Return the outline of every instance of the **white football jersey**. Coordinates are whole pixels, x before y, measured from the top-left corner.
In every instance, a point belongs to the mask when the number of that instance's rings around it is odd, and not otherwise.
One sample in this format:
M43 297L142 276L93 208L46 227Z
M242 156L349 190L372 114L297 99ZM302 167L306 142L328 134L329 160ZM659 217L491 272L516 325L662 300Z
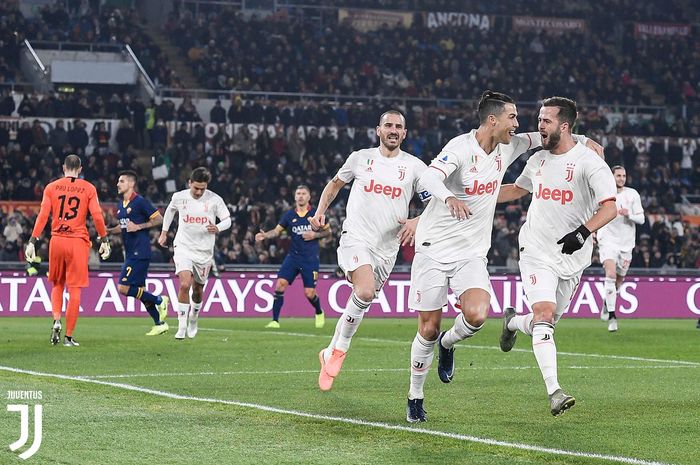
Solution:
M209 224L217 224L217 219L224 220L230 217L230 213L222 198L211 190L205 190L204 194L198 199L193 198L189 189L174 193L166 211L166 215L178 212L178 228L174 241L176 252L183 252L194 261L198 263L206 263L212 259L216 236L215 234L211 234L206 230Z
M359 150L351 153L337 174L338 179L348 184L354 180L347 204L346 217L342 227L342 234L346 234L367 244L371 250L388 259L395 258L399 248L397 236L401 226L399 220L407 220L410 201L415 193L419 193L422 200L427 199L430 195L418 186L418 179L427 166L417 157L402 151L395 157L383 157L378 147Z
M606 225L601 228L597 233L597 239L599 243L617 250L624 252L630 252L634 249L636 237L636 223L630 218L618 214L616 218ZM616 199L616 204L618 212L623 208L628 210L630 216L637 216L642 215L642 222L644 212L639 194L635 189L627 187L623 187L621 192L617 192Z
M491 245L491 235L498 194L506 169L522 154L530 148L541 145L541 136L538 132L519 134L513 137L510 144L498 144L492 153L486 154L476 139L476 129L456 137L448 142L437 157L431 163L429 169L437 169L445 175L444 185L458 199L466 202L471 212L470 218L460 221L453 217L445 203L434 199L430 202L421 216L418 226L415 240L416 252L424 253L437 262L446 263L462 260L486 257Z
M521 259L549 265L564 279L576 276L591 263L593 245L592 238L588 238L581 249L570 255L561 253L562 244L556 244L561 238L589 220L594 213L603 202L615 198L616 185L609 167L600 157L581 143L577 143L570 151L560 155L554 155L544 149L531 156L524 170L515 183L533 194L526 221L522 226L519 235L519 242Z

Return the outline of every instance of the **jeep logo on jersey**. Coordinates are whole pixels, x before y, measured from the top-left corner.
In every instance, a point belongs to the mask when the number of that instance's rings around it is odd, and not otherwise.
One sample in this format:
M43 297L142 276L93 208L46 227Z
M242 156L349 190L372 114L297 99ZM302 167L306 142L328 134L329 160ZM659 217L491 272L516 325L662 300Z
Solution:
M374 179L370 179L370 184L364 187L364 191L368 192L372 192L385 195L391 197L392 200L400 197L402 193L402 189L400 187L396 187L388 185L383 185L379 183L375 183Z
M184 224L185 223L192 224L207 224L210 222L209 218L201 216L197 217L188 215L185 215L183 219Z
M565 179L567 182L571 182L573 178L573 171L574 173L575 164L571 163L566 164Z
M498 185L499 181L495 180L484 184L477 181L479 180L475 180L473 185L471 188L467 186L464 192L468 195L476 195L493 194L497 192Z
M406 169L406 167L404 166L399 166L398 169L399 175L398 179L401 181L405 179Z
M536 198L544 200L550 200L557 201L564 205L567 203L572 201L574 197L573 191L569 190L555 188L555 189L544 187L540 183L538 190L535 194Z

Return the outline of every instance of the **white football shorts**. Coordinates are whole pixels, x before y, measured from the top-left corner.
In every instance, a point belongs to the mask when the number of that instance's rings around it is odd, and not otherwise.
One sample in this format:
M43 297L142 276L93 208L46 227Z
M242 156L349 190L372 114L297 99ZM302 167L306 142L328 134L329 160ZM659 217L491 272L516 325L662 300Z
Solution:
M519 264L524 291L531 308L536 302L552 302L556 304L556 311L554 319L555 324L561 317L568 307L578 286L581 278L582 272L577 275L570 278L561 278L547 265L521 259Z
M452 289L455 296L459 297L468 289L476 288L483 289L492 295L492 291L486 258L477 258L449 263L440 263L422 253L415 253L411 270L411 285L409 295L409 308L418 311L432 311L440 309L447 304L448 288Z
M175 273L177 274L183 271L189 271L193 273L193 277L196 282L200 284L205 284L208 278L209 273L213 264L213 258L212 258L205 262L196 261L191 257L181 252L179 253L176 247L173 259L175 266Z
M362 241L345 234L341 236L340 243L337 252L338 263L340 267L344 272L348 280L351 282L350 273L363 265L369 264L373 270L375 281L375 289L377 293L379 292L388 278L395 264L396 259L396 255L391 258L385 257L371 251L368 245Z
M632 251L622 251L618 248L599 243L599 257L602 264L606 260L613 260L616 268L616 274L625 277L629 269L632 257Z

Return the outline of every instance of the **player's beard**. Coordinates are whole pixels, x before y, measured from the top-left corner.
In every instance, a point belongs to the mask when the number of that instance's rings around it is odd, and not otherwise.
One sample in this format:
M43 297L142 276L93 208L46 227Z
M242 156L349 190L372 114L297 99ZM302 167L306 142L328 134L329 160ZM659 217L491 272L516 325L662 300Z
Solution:
M557 146L561 139L561 130L557 129L557 131L549 134L546 139L543 143L543 148L546 150L551 150Z
M389 137L387 134L381 141L385 147L386 147L391 150L393 150L400 146L401 142L401 138L398 135L396 139L389 139Z

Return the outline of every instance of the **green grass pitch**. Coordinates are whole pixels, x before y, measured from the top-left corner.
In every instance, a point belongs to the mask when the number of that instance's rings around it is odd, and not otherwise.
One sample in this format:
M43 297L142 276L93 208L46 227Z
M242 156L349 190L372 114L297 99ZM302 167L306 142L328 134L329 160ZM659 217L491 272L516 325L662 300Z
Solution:
M558 418L551 417L544 386L527 337L520 335L514 351L505 355L498 348L501 320L491 320L476 337L459 345L456 352L457 372L449 386L438 381L435 361L426 385L428 422L410 426L405 420L410 345L416 330L416 319L365 319L354 339L341 374L330 392L322 393L317 388L318 351L329 342L336 320L329 320L323 330L315 330L311 319L283 319L281 330L264 330L265 319L218 319L203 317L196 340L175 341L172 332L160 337L144 337L150 323L147 318L80 318L75 334L82 346L76 349L49 345L50 318L0 318L0 393L6 403L40 403L43 407L43 441L38 452L25 462L16 456L30 444L13 453L7 446L19 437L19 414L0 407L0 464L59 464L483 464L487 465L653 463L692 465L700 463L700 332L690 320L621 320L619 333L608 333L606 324L596 320L561 320L555 335L559 356L559 376L562 386L578 400L574 408ZM41 401L8 400L8 391L42 391Z

